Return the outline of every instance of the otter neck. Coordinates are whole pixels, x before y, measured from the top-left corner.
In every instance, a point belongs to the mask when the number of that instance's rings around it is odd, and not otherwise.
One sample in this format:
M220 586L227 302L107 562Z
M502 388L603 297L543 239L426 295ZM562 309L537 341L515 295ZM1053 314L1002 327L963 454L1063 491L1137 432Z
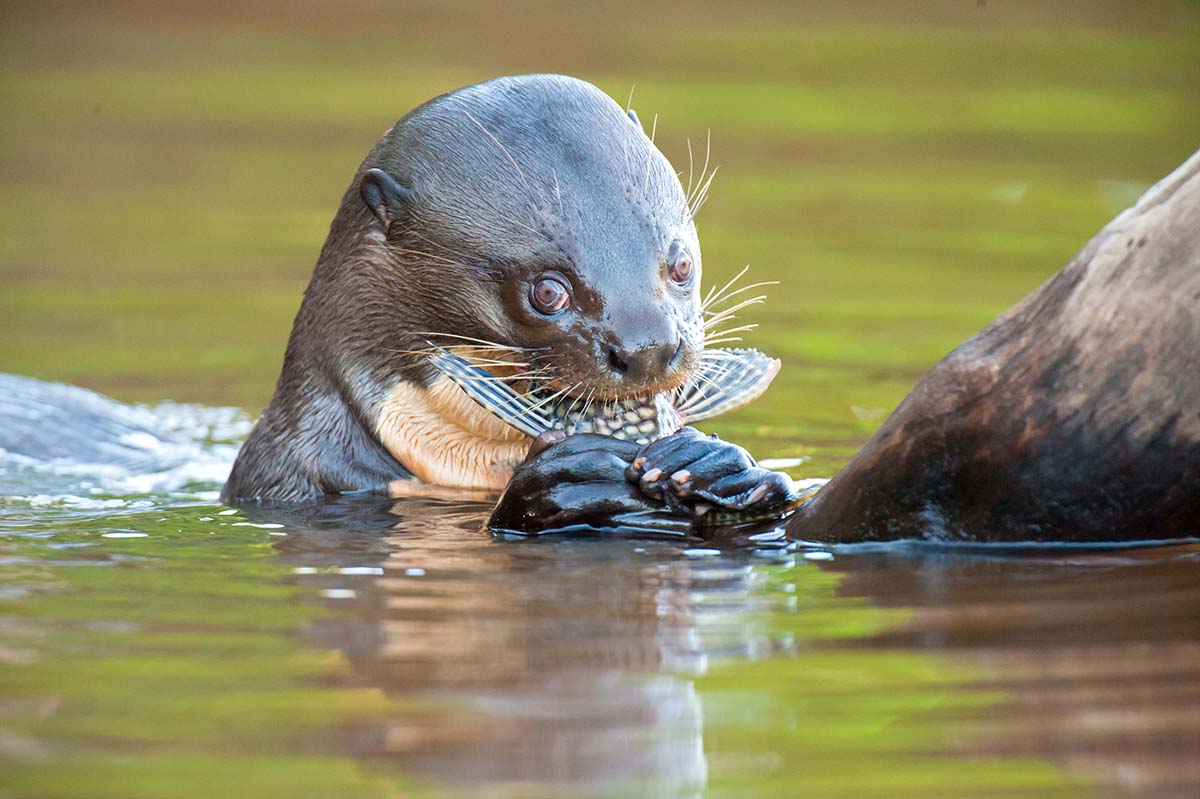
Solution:
M376 420L376 436L390 454L422 481L449 487L500 490L506 486L516 466L525 456L531 442L529 437L509 426L478 405L448 378L440 376L427 387L404 381L397 382L382 401Z

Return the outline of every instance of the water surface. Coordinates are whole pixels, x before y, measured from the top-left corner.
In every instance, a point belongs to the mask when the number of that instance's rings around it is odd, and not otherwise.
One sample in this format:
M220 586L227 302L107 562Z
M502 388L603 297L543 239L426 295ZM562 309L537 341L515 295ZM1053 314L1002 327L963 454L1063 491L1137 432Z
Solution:
M589 536L497 541L480 531L489 505L435 500L347 500L305 510L243 512L212 504L215 484L172 471L175 451L160 471L141 473L160 488L133 496L118 494L130 475L80 476L69 466L0 461L5 481L27 490L50 482L60 494L11 496L0 515L0 710L4 789L14 796L64 797L153 796L597 796L1185 796L1200 780L1194 757L1200 738L1200 547L1186 545L1105 553L1069 550L1002 555L907 547L782 552L724 551L689 542ZM238 431L228 412L170 407L158 411L165 421L187 415L198 427L190 462L216 461L232 449L210 438Z

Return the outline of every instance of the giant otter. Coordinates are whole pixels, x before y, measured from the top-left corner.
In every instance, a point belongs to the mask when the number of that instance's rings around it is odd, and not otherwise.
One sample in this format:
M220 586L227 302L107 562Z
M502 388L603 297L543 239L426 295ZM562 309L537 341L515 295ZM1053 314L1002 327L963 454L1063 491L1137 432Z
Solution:
M436 98L410 112L385 134L363 161L342 200L295 321L275 394L243 446L222 493L223 501L299 502L339 493L410 493L414 482L475 489L502 489L529 449L533 431L516 429L485 410L459 385L436 366L451 352L489 367L482 380L517 379L549 393L524 414L528 416L558 397L561 416L610 402L613 410L582 429L658 429L652 399L693 386L706 367L726 381L738 375L742 402L760 392L779 364L754 353L723 351L715 368L699 295L701 256L693 218L702 189L686 192L674 170L631 115L593 85L560 75L499 78ZM574 524L610 524L622 509L639 512L649 498L662 497L661 485L620 480L615 497L610 475L625 472L637 444L595 434L574 436L571 452L588 451L574 467L575 483L593 473L598 485L568 488ZM781 503L792 494L787 476L764 471L739 448L705 439L716 455L690 469L691 485L707 488L707 501L738 510ZM656 444L653 451L700 439L689 428Z
M744 450L687 428L645 443L591 433L538 432L521 421L557 396L563 415L583 399L638 401L686 385L703 366L705 338L699 296L700 253L689 194L633 117L590 84L557 75L497 79L434 99L401 119L367 156L342 201L295 323L275 396L243 447L222 498L290 503L333 493L404 491L413 482L506 490L491 519L492 528L525 533L580 528L720 529L730 510L776 528L783 508L797 507L786 524L791 536L843 541L928 537L956 540L1122 540L1195 536L1200 532L1200 322L1200 157L1195 157L1107 228L1061 273L934 368L852 462L813 498L797 496L786 476L761 469ZM485 380L540 379L548 395L513 413L484 408L495 396L437 365L457 347L487 367Z
M922 537L956 541L1124 541L1200 537L1200 151L1101 230L1070 263L1030 295L937 363L864 447L788 524L792 535L832 541L856 541Z
M226 502L296 503L341 493L416 493L419 482L505 490L490 519L493 529L521 532L624 528L777 542L779 535L844 543L920 537L956 541L1129 541L1200 536L1200 152L1110 224L1062 271L935 366L851 462L814 496L798 494L785 476L761 469L744 450L688 428L655 422L645 441L636 440L665 395L677 398L698 378L719 384L716 394L690 394L674 410L701 417L757 395L778 364L739 352L721 352L716 374L698 300L700 256L689 195L632 116L587 83L556 75L495 80L435 99L407 115L372 149L346 192L297 317L275 395L241 451L222 495ZM79 389L9 377L0 448L42 460L72 444L61 428L67 420L100 462L139 457L124 438L156 431ZM549 393L504 394L493 381L536 382ZM610 402L608 413L583 417L576 403Z

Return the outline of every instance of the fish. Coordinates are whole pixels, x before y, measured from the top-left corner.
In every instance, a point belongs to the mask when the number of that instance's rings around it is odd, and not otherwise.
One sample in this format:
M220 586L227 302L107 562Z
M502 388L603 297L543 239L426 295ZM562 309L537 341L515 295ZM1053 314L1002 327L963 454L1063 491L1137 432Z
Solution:
M763 394L780 370L781 362L753 349L708 349L696 373L674 390L604 402L584 403L563 393L536 389L520 392L485 369L441 347L434 347L429 362L454 382L479 405L513 427L534 438L548 431L558 430L567 434L596 433L645 445L678 431L681 427L742 408ZM690 520L681 518L669 508L621 515L611 520L623 529L681 536L696 528L732 527L781 518L813 497L816 488L794 486L783 500L769 507L735 510L704 505ZM779 528L755 537L756 546L773 549L792 547Z
M676 389L648 395L637 395L618 400L585 402L563 393L538 388L519 393L509 382L499 380L484 368L442 347L435 347L430 357L430 364L454 382L478 404L511 426L533 438L556 429L568 434L595 433L644 445L675 432L683 426L718 416L749 404L764 393L779 371L780 361L753 349L709 349L692 376Z

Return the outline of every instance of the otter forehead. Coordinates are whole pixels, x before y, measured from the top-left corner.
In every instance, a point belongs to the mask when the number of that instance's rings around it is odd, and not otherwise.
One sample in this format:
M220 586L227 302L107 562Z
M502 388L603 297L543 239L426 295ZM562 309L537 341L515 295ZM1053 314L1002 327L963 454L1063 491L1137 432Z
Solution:
M379 165L414 189L413 221L425 229L439 231L443 244L498 264L544 261L584 270L593 284L624 283L644 270L648 276L672 239L683 239L698 256L698 248L684 193L670 164L617 103L591 84L564 76L536 75L496 79L440 97L411 112L391 130L377 149Z

